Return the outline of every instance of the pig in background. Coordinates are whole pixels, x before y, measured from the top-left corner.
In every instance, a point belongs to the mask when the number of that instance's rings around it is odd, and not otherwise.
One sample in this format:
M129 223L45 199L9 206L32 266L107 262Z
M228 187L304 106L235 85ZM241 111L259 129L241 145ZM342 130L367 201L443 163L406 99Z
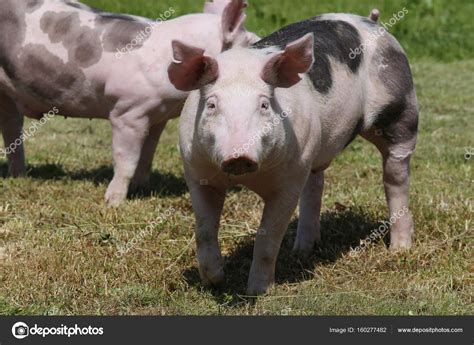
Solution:
M112 127L112 141L114 165L114 177L108 187L105 197L108 205L115 206L125 199L131 182L136 187L147 186L155 150L161 134L169 119L178 116L187 93L175 89L167 78L167 67L172 61L171 40L177 40L200 47L209 57L234 46L247 46L257 40L255 35L244 30L246 3L242 0L217 0L205 4L205 13L189 15L166 21L159 24L145 18L101 12L75 1L47 0L1 0L0 5L0 126L6 147L10 147L21 137L24 115L38 119L53 108L58 109L60 114L73 117L110 119ZM13 151L7 154L11 175L18 176L25 174L25 162L23 146L21 142ZM130 51L124 54L125 46Z
M224 279L224 263L218 243L218 229L226 191L230 186L241 184L260 195L265 203L262 219L256 237L247 290L248 294L264 293L274 281L276 259L291 217L300 200L300 213L294 250L303 254L309 252L320 238L320 214L325 170L336 156L359 134L378 148L383 158L383 179L390 215L404 209L408 211L409 162L416 143L418 120L418 104L407 59L399 43L388 33L376 36L381 27L375 23L379 13L373 12L369 18L345 14L327 14L288 26L259 41L251 48L233 49L211 58L198 49L173 41L175 61L169 68L170 81L180 90L193 90L184 107L180 122L180 145L188 184L196 217L197 256L201 278L206 284L220 284ZM413 225L410 213L406 212L391 227L391 250L408 249L412 244ZM370 38L373 44L360 48Z

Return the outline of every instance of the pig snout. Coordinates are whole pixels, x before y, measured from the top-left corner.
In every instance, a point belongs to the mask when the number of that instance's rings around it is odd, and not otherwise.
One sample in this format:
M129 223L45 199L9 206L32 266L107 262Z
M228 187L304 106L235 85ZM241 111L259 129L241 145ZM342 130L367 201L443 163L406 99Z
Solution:
M221 166L222 171L229 174L236 175L236 176L254 172L258 170L258 163L251 159L247 157L239 157L237 158L231 158L224 161Z

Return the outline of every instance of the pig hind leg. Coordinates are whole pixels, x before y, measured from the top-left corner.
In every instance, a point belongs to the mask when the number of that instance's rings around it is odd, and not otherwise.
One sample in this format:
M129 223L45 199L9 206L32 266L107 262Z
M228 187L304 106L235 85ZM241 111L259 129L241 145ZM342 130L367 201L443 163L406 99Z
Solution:
M9 171L12 176L16 177L24 175L26 172L25 160L23 143L21 139L23 124L23 115L19 113L15 104L11 99L4 95L0 94L0 126L2 133L5 147L4 151L1 151L1 156L6 156L9 164Z
M366 139L376 145L383 157L383 179L385 192L392 224L390 234L390 246L391 250L406 249L411 247L413 232L413 221L409 209L409 168L410 158L415 148L418 119L418 112L416 104L416 97L413 92L412 97L407 97L407 101L389 104L381 112L378 119L370 129L361 134Z
M112 130L112 142L114 166L114 177L107 189L105 197L107 205L113 207L117 206L126 199L130 183L134 175L139 162L140 154L148 131L149 119L141 113L135 113L132 112L117 116L111 116Z
M149 188L149 181L153 160L154 155L160 138L163 131L166 125L167 121L165 121L154 125L151 127L149 132L142 147L140 157L136 171L131 184L131 189L145 188Z

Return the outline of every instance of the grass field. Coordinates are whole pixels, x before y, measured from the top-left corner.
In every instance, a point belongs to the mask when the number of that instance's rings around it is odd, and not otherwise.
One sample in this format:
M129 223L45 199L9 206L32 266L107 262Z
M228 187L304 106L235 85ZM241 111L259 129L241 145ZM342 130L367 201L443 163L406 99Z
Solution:
M221 290L205 289L200 283L195 260L194 219L177 146L177 119L171 122L163 136L155 157L152 188L149 194L133 196L119 209L107 209L102 201L106 187L112 176L110 128L108 122L57 118L46 123L26 144L29 169L27 178L8 179L5 160L0 163L0 314L43 314L54 315L99 314L225 314L341 315L345 314L406 315L473 314L474 308L473 222L473 159L464 159L465 149L474 147L474 42L460 35L473 32L469 15L474 13L472 3L435 1L410 1L410 13L395 31L409 52L421 107L420 133L417 151L412 162L412 208L415 224L416 238L411 252L395 255L387 250L385 238L353 257L350 251L386 218L386 204L381 181L381 162L376 148L358 138L327 170L322 221L322 242L307 259L301 260L290 252L296 229L296 214L283 244L277 266L277 283L269 294L254 300L243 296L252 256L254 230L258 227L262 204L256 195L244 189L231 190L226 201L220 236L226 263L227 282ZM379 7L385 20L405 4L379 1L302 1L298 8L285 1L253 0L249 12L249 29L268 33L281 25L319 13L340 11L367 14L372 7ZM173 5L179 14L201 9L201 1L181 0L170 3L139 0L89 0L89 4L112 11L128 12L151 17ZM150 234L143 232L148 224L161 216L164 221ZM127 244L132 247L124 256L116 254Z

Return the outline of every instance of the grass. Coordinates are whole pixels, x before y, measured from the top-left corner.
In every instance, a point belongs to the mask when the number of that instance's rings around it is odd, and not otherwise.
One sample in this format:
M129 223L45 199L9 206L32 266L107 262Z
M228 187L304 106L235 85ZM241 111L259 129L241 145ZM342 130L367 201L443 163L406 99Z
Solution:
M319 14L335 12L351 13L367 16L372 8L378 8L381 13L380 22L389 23L390 18L406 7L409 13L388 30L398 38L410 57L427 57L434 58L444 61L451 61L459 59L474 58L474 23L472 19L474 12L474 3L470 0L458 0L454 1L442 0L357 0L321 0L317 1L307 0L300 0L296 2L281 0L248 0L249 4L247 24L248 29L263 37L284 26ZM130 13L151 18L157 18L172 6L178 15L201 12L204 0L176 0L170 1L128 0L84 0L91 6L110 11Z
M152 189L149 194L134 196L119 209L111 210L104 207L103 196L112 175L109 125L106 121L54 118L26 142L29 170L27 179L6 178L7 167L4 161L0 162L0 256L0 314L32 315L123 314L173 315L177 314L262 315L347 315L364 314L387 315L433 315L470 314L474 313L472 248L473 238L472 212L473 160L464 160L465 148L473 147L474 113L474 59L446 62L442 53L437 59L415 54L412 65L421 106L421 118L419 143L412 165L412 209L417 230L413 251L395 256L386 249L386 240L377 242L356 256L349 255L350 248L356 246L386 217L386 206L381 179L380 154L369 144L358 138L332 165L327 172L322 221L322 242L308 259L300 260L290 252L296 229L297 213L284 241L277 265L277 284L268 295L252 301L243 296L252 255L253 235L251 230L258 227L262 204L258 197L244 189L230 191L226 201L220 239L226 262L227 283L221 290L206 289L200 284L195 261L194 220L177 147L177 120L172 121L165 131L155 157ZM88 1L106 9L152 16L155 7L144 1L98 1ZM326 2L305 6L319 8L320 12L372 7L362 2L344 7L349 1L338 1L332 9ZM296 9L285 4L279 13L291 21L309 12L304 5ZM264 28L277 28L280 18L274 24L267 15L278 8L261 0L264 11ZM144 231L149 223L168 213L171 208L177 210L147 235ZM199 9L195 1L180 1L174 5L183 13L185 8ZM129 252L119 258L117 251L132 240L137 242ZM251 27L257 23L251 11Z

